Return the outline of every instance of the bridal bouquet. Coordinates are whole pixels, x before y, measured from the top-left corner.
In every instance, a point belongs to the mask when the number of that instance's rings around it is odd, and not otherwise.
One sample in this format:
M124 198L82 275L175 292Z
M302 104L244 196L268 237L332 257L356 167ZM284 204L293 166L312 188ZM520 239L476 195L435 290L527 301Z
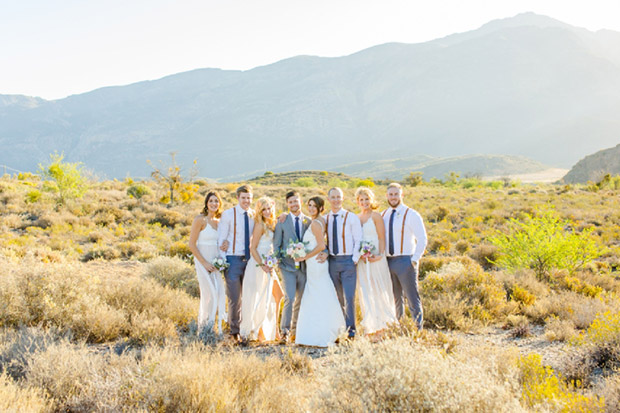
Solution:
M371 257L373 254L374 249L375 251L375 247L371 242L367 241L361 241L360 246L360 257L363 258L367 259Z
M262 255L263 262L256 265L258 267L262 266L263 265L268 266L270 270L269 273L272 273L276 266L278 262L278 259L273 255Z
M294 260L298 258L302 258L306 256L307 253L306 248L306 242L296 242L291 239L286 249L286 255ZM295 261L295 267L300 269L300 262Z
M220 272L222 272L226 270L230 265L224 258L220 257L217 257L213 260L212 265Z

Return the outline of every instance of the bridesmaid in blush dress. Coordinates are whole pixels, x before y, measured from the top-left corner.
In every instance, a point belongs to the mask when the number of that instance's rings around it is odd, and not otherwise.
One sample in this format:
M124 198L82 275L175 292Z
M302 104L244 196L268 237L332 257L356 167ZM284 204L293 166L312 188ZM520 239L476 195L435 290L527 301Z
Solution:
M200 288L200 304L197 324L201 327L211 324L215 325L216 317L218 321L219 331L222 334L222 320L226 319L226 309L225 305L226 299L225 287L221 273L212 265L212 261L219 256L217 228L221 214L222 202L218 192L210 192L206 195L204 209L194 220L192 224L189 242L189 247L194 257L194 261Z

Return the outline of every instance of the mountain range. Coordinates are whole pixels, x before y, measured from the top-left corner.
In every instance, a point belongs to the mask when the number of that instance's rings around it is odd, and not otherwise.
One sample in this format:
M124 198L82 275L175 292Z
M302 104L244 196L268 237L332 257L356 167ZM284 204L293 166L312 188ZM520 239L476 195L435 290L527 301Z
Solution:
M599 182L606 174L615 175L620 175L620 144L612 148L608 148L587 156L582 159L574 165L568 173L564 177L562 181L568 183L576 183Z
M477 174L487 174L483 160L494 154L509 155L521 173L547 165L568 168L585 155L620 142L620 33L605 30L592 32L529 12L510 18L492 21L478 29L419 44L385 43L348 56L333 58L298 56L246 71L199 69L155 80L104 88L54 101L18 95L0 95L0 163L21 170L33 170L54 151L64 152L68 161L80 161L99 174L107 177L146 176L152 171L146 161L169 160L169 152L174 151L181 166L197 158L201 176L226 180L271 171L298 169L359 170L358 176L389 175L395 179L427 161L463 163L462 155L480 154Z

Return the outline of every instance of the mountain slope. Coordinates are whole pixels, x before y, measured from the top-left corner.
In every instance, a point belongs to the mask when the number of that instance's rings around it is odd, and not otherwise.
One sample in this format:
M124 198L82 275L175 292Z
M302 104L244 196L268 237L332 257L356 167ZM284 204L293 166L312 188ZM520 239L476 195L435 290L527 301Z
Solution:
M540 16L527 14L490 23L477 30L421 44L385 44L339 58L299 56L247 71L202 69L126 86L105 88L55 101L0 96L0 163L22 170L32 170L54 150L64 151L68 160L80 160L90 168L109 176L147 176L150 170L145 160L166 159L169 151L177 151L181 164L197 157L201 175L225 179L258 171L281 169L308 159L322 160L322 166L306 165L303 169L327 169L366 160L393 159L377 157L378 152L389 152L404 157L425 154L435 157L452 157L474 153L524 156L550 165L569 166L585 154L616 144L620 131L617 109L620 105L620 67L617 62L620 39L613 31L592 33Z
M567 183L587 183L588 181L597 182L606 174L616 175L620 175L620 144L614 147L599 151L584 158L572 167L562 180Z

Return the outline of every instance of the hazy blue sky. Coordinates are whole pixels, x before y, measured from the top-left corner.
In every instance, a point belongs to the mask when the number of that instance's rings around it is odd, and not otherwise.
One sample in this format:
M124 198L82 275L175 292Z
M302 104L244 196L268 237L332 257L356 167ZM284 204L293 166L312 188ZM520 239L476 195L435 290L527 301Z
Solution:
M55 99L105 86L126 84L199 68L210 67L245 70L296 55L342 56L372 46L388 42L418 43L454 33L472 30L493 19L509 17L527 11L543 14L573 25L595 30L605 28L620 31L620 0L429 0L424 2L411 0L246 0L111 0L99 1L77 0L0 0L0 94L22 94Z

